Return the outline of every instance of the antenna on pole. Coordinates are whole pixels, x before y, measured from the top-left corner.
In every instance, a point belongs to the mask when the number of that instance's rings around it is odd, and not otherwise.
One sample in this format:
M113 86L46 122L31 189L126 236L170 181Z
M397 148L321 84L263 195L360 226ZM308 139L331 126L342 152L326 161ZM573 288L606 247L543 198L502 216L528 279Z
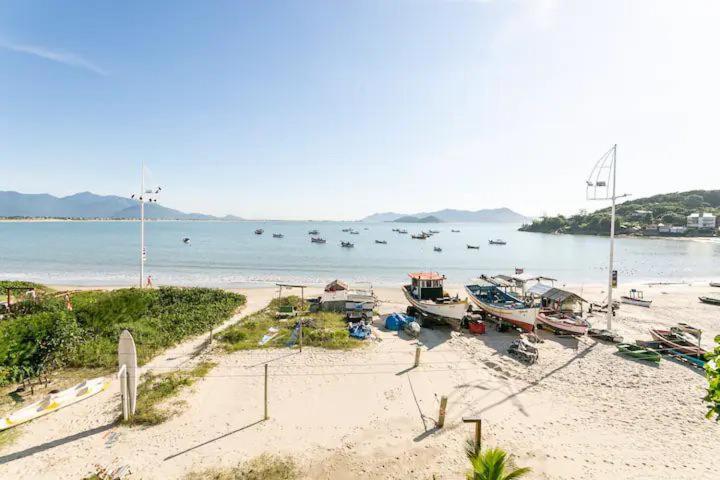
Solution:
M141 163L141 174L140 193L131 196L132 199L137 199L140 205L140 272L139 287L143 289L145 278L144 265L147 258L147 254L145 246L145 231L144 227L145 217L145 203L157 202L157 196L160 192L162 188L158 186L153 188L147 189L145 186L145 165L143 160Z
M611 331L612 327L613 308L612 305L612 296L613 288L616 284L617 278L613 271L615 226L616 200L627 196L629 194L617 195L616 191L617 143L612 148L602 155L593 168L586 182L586 196L587 200L611 200L612 204L611 208L610 231L610 244L608 278L607 317L607 329Z

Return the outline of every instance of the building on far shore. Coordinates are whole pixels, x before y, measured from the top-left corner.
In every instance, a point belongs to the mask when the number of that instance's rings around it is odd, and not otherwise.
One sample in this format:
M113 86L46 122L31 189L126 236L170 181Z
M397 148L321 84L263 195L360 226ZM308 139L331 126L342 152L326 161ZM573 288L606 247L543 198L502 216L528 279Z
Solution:
M716 216L712 214L708 213L693 213L687 217L687 228L706 229L716 229Z

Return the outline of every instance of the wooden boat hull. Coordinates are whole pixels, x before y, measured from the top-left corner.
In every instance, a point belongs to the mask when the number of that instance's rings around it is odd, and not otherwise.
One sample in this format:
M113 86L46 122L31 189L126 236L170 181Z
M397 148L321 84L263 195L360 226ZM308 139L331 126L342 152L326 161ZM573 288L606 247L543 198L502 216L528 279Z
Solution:
M559 319L548 315L549 312L540 311L537 315L536 320L538 324L549 327L550 329L573 335L585 335L589 327L587 323L571 319L566 317L565 319Z
M507 322L527 332L534 331L536 319L539 312L539 308L531 307L519 309L502 308L495 305L484 302L478 298L466 287L471 302L486 312Z
M661 356L659 352L650 348L641 347L634 345L621 343L621 344L616 345L619 352L623 354L637 359L654 362L660 362Z
M60 409L78 402L103 391L108 387L109 383L103 378L97 378L88 380L55 394L50 394L41 400L8 415L0 419L0 431L13 427L48 414Z
M417 309L427 314L438 317L460 320L464 317L467 311L468 303L464 300L455 302L441 303L437 303L427 300L419 300L412 296L408 290L407 286L403 286L402 290L408 302Z
M643 300L624 296L621 297L621 302L627 304L645 307L648 308L651 306L652 300Z
M708 352L697 346L693 346L689 344L681 344L671 339L672 332L665 330L651 329L650 332L651 336L656 340L673 349L685 354L692 355L703 355Z
M720 299L718 299L711 297L698 297L701 302L708 304L720 306Z
M712 287L720 287L720 282L710 282L709 286L710 285Z

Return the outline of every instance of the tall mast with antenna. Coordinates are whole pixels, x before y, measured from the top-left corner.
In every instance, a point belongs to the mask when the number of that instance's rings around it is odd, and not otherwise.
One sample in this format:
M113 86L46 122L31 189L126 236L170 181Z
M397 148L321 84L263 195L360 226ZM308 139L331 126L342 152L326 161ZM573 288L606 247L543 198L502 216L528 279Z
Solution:
M144 226L145 218L145 202L157 202L156 196L161 190L160 186L146 190L145 183L145 171L144 160L141 164L141 186L140 193L136 195L134 194L130 197L133 199L137 198L140 204L140 270L139 287L144 288L145 273L144 266L147 256L145 245L145 230Z

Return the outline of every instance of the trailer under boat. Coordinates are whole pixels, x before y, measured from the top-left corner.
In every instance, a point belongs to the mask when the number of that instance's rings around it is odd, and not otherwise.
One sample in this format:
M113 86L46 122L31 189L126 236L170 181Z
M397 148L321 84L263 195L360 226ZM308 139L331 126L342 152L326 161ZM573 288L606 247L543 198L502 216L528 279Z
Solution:
M466 300L461 300L458 296L454 297L450 297L444 290L443 283L445 277L435 272L420 272L416 273L410 273L411 284L402 286L402 290L407 300L413 308L425 315L442 319L450 319L456 321L460 321L465 315L468 308L468 304Z
M539 312L539 308L530 306L520 299L512 295L487 278L488 277L480 277L476 282L465 286L471 302L487 313L525 331L529 332L534 331L535 327L536 318Z

